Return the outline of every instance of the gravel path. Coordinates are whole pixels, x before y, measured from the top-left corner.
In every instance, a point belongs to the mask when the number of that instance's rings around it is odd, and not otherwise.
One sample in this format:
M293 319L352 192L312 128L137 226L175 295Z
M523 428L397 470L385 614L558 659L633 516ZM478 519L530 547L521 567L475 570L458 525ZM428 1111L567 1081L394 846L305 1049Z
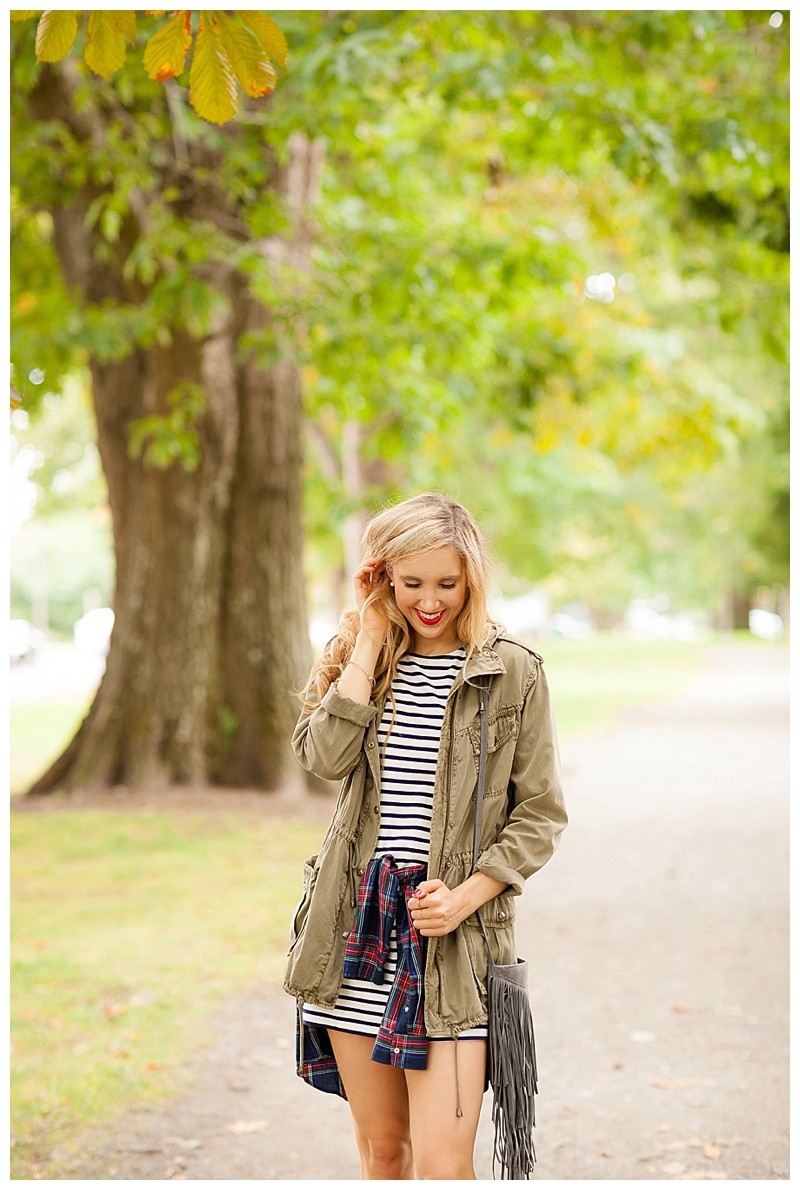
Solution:
M563 756L571 823L551 864L531 880L519 907L518 946L529 959L541 1073L537 1134L539 1179L788 1179L788 670L785 650L754 644L750 650L713 646L709 667L685 695L668 703L626 712L612 726L571 741ZM346 1103L308 1088L293 1072L293 1001L271 986L229 1002L215 1019L217 1042L193 1056L190 1090L170 1104L138 1109L85 1138L70 1179L351 1179L359 1176ZM491 1123L487 1096L477 1147L477 1177L490 1178Z

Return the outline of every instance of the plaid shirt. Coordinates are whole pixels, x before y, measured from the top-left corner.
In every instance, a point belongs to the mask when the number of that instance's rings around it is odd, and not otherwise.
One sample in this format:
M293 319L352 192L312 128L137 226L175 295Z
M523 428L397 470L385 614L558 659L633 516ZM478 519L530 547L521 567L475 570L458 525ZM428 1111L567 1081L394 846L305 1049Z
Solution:
M424 961L423 939L410 920L407 903L414 889L426 874L426 864L414 864L398 869L392 856L373 857L362 876L358 890L356 923L346 942L343 976L383 984L393 926L397 928L397 968L371 1056L374 1061L402 1068L425 1069L427 1064L428 1040L424 1031L422 985ZM298 1002L296 1050L298 1073L315 1088L346 1097L326 1027L302 1021L302 1006Z

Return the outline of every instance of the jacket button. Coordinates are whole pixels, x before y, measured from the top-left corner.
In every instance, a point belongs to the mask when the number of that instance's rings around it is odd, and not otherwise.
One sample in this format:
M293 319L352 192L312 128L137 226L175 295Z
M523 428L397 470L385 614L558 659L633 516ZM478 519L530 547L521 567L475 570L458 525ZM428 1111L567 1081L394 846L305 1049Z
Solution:
M343 931L342 934L342 938L346 940L347 939L349 935L348 931Z
M506 912L502 910L498 912L498 919L502 921L505 920L506 916Z
M357 873L360 877L361 876L363 875L365 870L364 867L359 866L357 869Z
M378 815L380 811L380 809L379 805L375 805L373 808L374 814Z
M370 749L374 748L374 741L369 741L368 746Z

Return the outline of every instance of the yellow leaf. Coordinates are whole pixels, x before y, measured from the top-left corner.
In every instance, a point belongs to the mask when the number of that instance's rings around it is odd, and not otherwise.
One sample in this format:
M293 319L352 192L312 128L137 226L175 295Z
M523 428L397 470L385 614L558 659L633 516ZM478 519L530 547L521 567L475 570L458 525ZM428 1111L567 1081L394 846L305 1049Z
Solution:
M540 453L548 453L557 446L558 442L557 434L552 430L544 430L537 438L534 442L534 449Z
M136 16L136 11L121 11L114 11L114 19L116 26L126 39L131 42L135 41L137 29Z
M186 54L191 43L190 11L182 11L177 13L150 37L145 48L143 63L149 77L160 82L178 75L183 71Z
M277 24L265 13L257 11L243 10L236 10L236 14L256 35L269 56L274 61L283 69L286 65L288 48L285 36Z
M238 108L238 99L236 79L229 60L208 16L201 11L198 34L194 46L189 83L189 100L198 115L212 123L223 124L234 116Z
M125 39L116 22L117 13L111 11L91 10L88 15L86 44L84 56L87 64L93 72L107 80L117 70L124 64L127 51Z
M10 19L13 21L20 21L28 19L33 16L37 15L40 10L25 11L23 10L10 10Z
M77 16L75 11L64 11L46 10L42 14L37 27L35 49L37 62L55 62L64 58L69 51L77 34Z
M35 293L29 292L24 292L18 298L16 304L16 312L20 315L26 315L32 312L38 306L38 299Z
M231 64L242 87L249 96L257 98L272 92L275 87L277 79L275 71L268 59L257 36L237 19L220 12L217 19L217 26L220 38Z

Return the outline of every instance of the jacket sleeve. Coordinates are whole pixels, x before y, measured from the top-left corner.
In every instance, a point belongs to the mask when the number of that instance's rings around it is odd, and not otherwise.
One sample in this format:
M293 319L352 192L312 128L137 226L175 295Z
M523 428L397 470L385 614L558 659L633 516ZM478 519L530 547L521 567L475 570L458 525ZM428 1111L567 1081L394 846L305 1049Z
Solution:
M505 826L493 844L480 854L476 866L478 870L508 885L516 896L522 892L526 878L544 865L554 852L567 820L561 777L558 740L551 710L547 681L539 659L534 657L528 677L529 687L524 699L509 786L509 803L512 808Z
M356 766L362 746L365 730L378 712L374 704L363 704L340 694L335 681L329 688L318 707L312 712L301 716L293 732L292 747L302 766L323 779L338 780L346 776Z

